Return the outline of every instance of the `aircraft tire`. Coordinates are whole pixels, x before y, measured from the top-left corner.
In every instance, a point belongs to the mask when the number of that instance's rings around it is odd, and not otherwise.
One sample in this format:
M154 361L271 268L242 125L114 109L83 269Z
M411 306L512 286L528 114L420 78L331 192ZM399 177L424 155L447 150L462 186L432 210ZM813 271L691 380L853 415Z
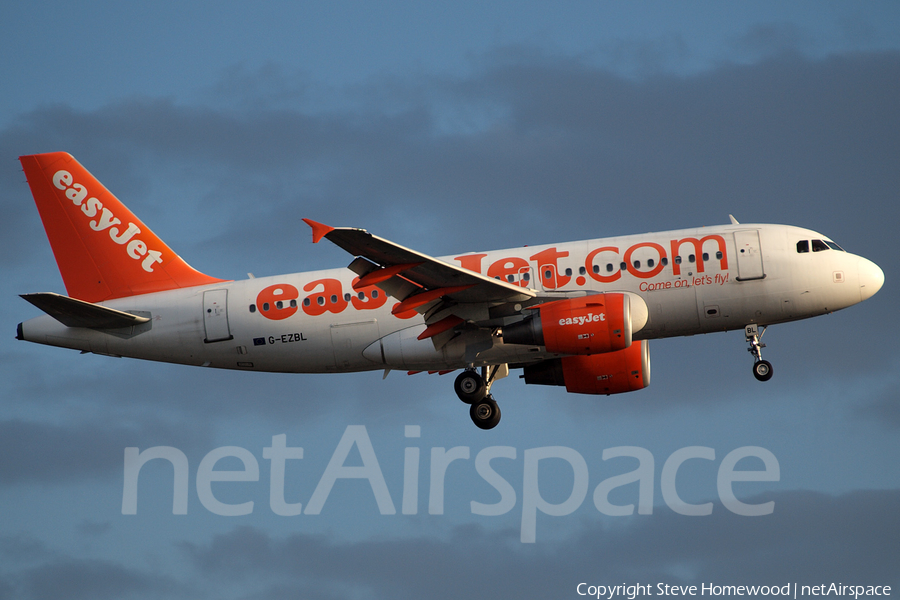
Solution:
M485 430L492 429L499 423L501 416L501 412L496 402L489 396L484 399L471 405L470 410L470 416L474 424L479 428Z
M760 360L753 365L753 373L756 379L760 381L768 381L773 376L773 369L771 363L765 360Z
M455 380L454 387L456 393L462 402L472 405L482 400L486 395L486 386L484 380L476 371L467 369L460 374Z

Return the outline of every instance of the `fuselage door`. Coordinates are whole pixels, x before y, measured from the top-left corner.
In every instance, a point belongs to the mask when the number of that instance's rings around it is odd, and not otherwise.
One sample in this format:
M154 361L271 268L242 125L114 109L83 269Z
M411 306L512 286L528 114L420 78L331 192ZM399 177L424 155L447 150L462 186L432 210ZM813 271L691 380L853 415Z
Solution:
M758 230L743 230L734 232L738 269L738 281L756 280L765 278L765 276L759 239L759 234Z
M205 331L205 336L204 343L210 343L232 339L228 322L227 307L227 290L210 290L204 292L203 301L203 311Z
M557 269L555 265L551 264L547 264L539 266L539 273L541 285L543 290L556 290L558 286Z

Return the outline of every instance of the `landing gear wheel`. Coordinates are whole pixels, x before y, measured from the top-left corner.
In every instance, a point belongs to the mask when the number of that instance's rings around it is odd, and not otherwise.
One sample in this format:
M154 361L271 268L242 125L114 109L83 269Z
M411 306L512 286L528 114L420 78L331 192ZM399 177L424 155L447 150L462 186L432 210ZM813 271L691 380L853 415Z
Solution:
M465 403L474 405L484 399L487 393L487 388L483 377L474 370L468 368L455 379L454 388L460 400Z
M761 351L766 345L761 343L761 339L767 328L763 327L761 332L756 324L745 325L745 334L746 340L750 345L749 351L755 360L753 367L753 372L756 379L760 381L768 381L773 376L773 371L771 363L761 358Z
M501 413L498 405L491 396L487 396L482 400L471 405L470 412L470 416L475 425L481 429L487 430L495 427L499 422L501 417Z
M773 375L772 364L765 360L760 360L753 365L753 373L756 379L760 381L768 381Z

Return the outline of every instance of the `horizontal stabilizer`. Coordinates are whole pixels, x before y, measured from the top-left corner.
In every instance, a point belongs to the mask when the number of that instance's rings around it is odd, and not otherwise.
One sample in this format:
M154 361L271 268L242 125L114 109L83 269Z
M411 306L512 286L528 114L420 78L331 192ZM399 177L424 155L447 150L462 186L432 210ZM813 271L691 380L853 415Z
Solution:
M140 316L80 300L54 293L35 293L21 295L21 297L68 327L80 327L96 329L117 329L141 324L150 321L148 317Z

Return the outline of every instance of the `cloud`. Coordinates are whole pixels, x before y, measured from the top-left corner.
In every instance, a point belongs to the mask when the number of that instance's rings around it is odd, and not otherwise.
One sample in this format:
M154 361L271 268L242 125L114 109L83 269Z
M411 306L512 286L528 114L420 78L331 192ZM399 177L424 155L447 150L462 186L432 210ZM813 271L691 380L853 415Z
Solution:
M32 599L65 597L74 600L83 598L92 600L132 598L191 597L189 592L165 576L143 573L109 561L88 559L67 558L48 562L39 566L19 572L0 581L1 587L5 582L10 598Z
M618 523L586 524L575 539L524 546L517 544L515 532L490 533L476 525L461 526L450 539L421 538L339 543L324 537L299 534L277 537L251 527L239 527L229 533L215 536L208 544L182 543L195 568L207 579L254 580L256 593L265 595L268 585L316 591L325 595L351 592L373 598L417 598L425 594L433 598L486 597L558 597L573 592L578 583L604 584L639 583L750 585L818 584L836 582L871 585L898 585L895 561L900 520L895 511L900 492L890 491L862 491L836 497L798 490L771 495L777 508L772 516L753 518L735 516L717 505L710 517L690 518L664 510Z
M835 219L859 228L846 199L863 198L887 207L898 182L896 137L900 124L892 103L900 68L898 53L866 54L815 61L784 53L757 64L726 66L683 78L664 74L631 81L573 58L526 58L494 64L467 76L390 81L389 103L325 112L305 111L303 107L241 110L185 105L163 98L130 98L87 113L62 106L37 109L0 134L0 148L13 154L44 139L43 149L63 147L76 152L90 169L92 160L131 170L125 162L148 156L194 186L202 185L229 219L227 229L216 236L223 252L228 239L258 239L261 233L289 239L284 217L299 206L323 219L353 213L360 224L429 245L424 251L438 252L617 234L670 224L696 225L701 214L711 223L721 222L729 211L745 221L779 219L833 228ZM475 221L475 226L426 235L417 232L415 222L441 218ZM266 77L265 95L279 85L289 92L299 83ZM485 211L499 213L496 227L476 224ZM297 235L305 235L296 219L286 219Z
M173 445L187 451L195 450L208 440L208 432L194 427L176 428L148 418L135 427L107 421L59 425L43 422L14 420L0 421L0 487L34 482L59 484L110 478L121 474L124 448L131 446Z

